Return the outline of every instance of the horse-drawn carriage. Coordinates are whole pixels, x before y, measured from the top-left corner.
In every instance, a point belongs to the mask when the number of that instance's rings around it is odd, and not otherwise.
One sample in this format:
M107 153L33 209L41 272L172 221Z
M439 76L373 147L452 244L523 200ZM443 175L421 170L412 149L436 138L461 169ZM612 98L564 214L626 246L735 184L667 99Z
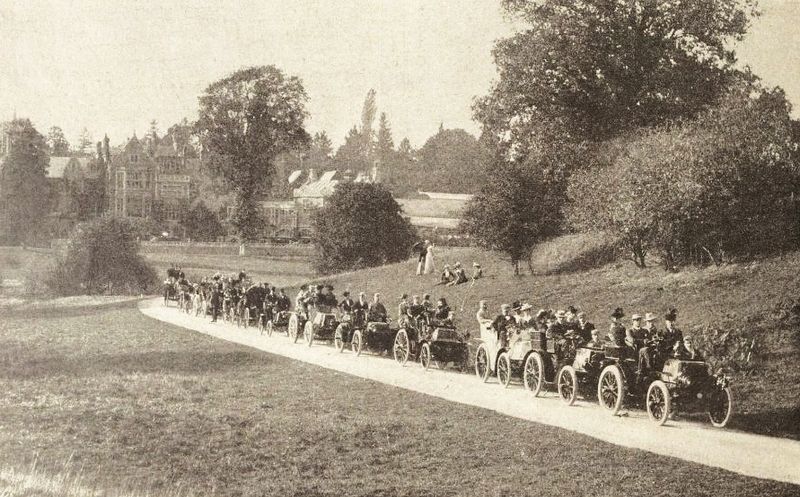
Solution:
M607 345L605 349L606 365L600 374L597 386L597 395L600 406L612 414L616 414L627 404L645 408L650 419L659 425L663 425L669 418L670 414L677 411L687 413L706 412L714 427L724 427L729 420L732 412L732 396L728 378L722 373L711 374L709 365L702 360L673 357L666 358L661 367L649 372L639 373L638 362L631 348L625 346Z
M443 369L450 363L454 363L458 369L465 369L469 361L469 354L468 337L458 332L452 324L433 321L429 322L424 318L419 318L415 320L409 320L395 335L392 351L395 359L400 365L405 365L409 359L418 360L424 369L428 369L432 363Z

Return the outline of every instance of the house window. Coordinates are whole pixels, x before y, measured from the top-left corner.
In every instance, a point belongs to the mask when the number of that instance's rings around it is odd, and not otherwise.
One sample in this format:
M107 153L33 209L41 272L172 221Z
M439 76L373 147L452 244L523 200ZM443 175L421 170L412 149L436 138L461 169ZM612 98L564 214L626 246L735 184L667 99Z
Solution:
M133 188L139 189L144 188L145 181L142 172L132 172L128 174L128 181L127 188Z
M179 221L182 216L183 210L181 205L165 204L163 207L164 218L169 221Z
M137 154L131 154L130 157L130 163L138 163L139 161L139 155Z

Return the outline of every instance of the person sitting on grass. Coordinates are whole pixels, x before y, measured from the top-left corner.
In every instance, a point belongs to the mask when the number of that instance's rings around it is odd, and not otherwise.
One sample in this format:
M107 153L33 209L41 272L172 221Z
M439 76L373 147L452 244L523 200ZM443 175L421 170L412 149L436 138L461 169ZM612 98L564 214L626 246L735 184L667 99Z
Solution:
M449 286L453 286L464 283L468 282L467 276L465 271L460 262L456 262L454 266L454 270L455 278L446 285Z
M483 277L483 271L480 264L476 262L473 262L473 268L472 279L473 283L474 281Z
M439 284L448 285L457 278L451 270L449 265L445 264L441 275Z

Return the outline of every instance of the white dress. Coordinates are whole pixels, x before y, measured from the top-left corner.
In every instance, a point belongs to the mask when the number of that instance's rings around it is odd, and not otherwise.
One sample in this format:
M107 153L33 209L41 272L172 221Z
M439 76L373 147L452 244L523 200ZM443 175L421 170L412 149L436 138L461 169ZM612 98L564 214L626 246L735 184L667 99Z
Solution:
M435 267L433 249L434 245L430 245L427 249L427 253L425 261L424 274L430 274L435 271Z

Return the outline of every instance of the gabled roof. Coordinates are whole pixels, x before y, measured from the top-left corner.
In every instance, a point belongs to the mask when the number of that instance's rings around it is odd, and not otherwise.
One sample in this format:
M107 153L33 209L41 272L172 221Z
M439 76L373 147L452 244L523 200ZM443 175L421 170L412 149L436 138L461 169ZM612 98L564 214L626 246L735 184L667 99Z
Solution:
M324 198L330 196L339 182L335 177L337 171L327 171L317 180L301 185L297 188L294 189L294 198Z

